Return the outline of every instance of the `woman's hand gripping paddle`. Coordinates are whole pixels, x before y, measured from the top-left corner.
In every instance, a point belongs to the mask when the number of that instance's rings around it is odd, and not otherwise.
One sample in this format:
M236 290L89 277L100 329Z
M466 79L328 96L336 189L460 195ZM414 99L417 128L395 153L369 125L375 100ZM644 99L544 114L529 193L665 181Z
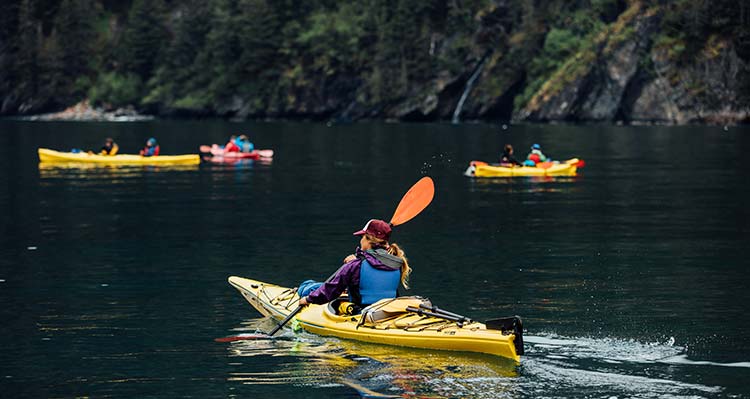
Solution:
M424 210L431 202L434 196L434 184L431 178L426 176L421 179L411 187L403 197L397 207L389 223L393 226L401 225L412 219ZM305 307L300 305L293 311L272 330L267 335L259 334L242 334L232 337L221 338L215 339L219 342L229 342L237 340L270 338L281 329ZM328 281L334 277L335 273L325 281Z

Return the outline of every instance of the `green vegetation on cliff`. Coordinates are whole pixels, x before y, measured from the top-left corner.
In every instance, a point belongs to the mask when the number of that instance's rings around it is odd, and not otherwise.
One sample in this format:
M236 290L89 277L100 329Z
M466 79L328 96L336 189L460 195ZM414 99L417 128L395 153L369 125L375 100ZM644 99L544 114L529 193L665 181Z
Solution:
M655 51L663 50L673 65L673 77L683 76L676 71L699 57L720 56L730 48L740 72L747 72L750 56L750 6L728 0L711 1L554 0L542 3L529 0L365 0L357 2L271 0L188 0L180 2L165 0L6 0L0 22L0 114L33 113L59 109L85 99L106 107L133 105L145 112L166 115L208 115L248 117L364 118L449 119L464 92L471 93L462 113L471 118L506 119L531 105L536 108L578 79L637 36L632 21L645 12L656 14L657 28L649 31ZM747 106L750 83L747 73L738 73L736 92L737 109ZM653 68L650 54L642 50L638 61ZM700 94L710 92L696 78L691 89ZM479 75L475 88L466 86L474 72Z

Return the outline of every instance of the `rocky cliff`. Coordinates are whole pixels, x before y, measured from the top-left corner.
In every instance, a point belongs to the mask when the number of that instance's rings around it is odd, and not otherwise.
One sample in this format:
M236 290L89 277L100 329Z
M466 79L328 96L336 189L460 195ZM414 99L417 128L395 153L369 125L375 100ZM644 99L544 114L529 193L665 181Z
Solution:
M310 1L291 8L287 1L241 0L197 0L176 4L139 0L113 4L94 0L10 0L0 28L0 114L32 114L58 110L87 99L104 110L130 107L142 113L166 116L249 118L301 118L325 120L381 119L407 121L489 121L645 123L676 124L702 123L725 124L750 122L750 6L725 0L715 2L611 0L554 0L541 4L526 0L476 0L465 2L402 0L357 4Z

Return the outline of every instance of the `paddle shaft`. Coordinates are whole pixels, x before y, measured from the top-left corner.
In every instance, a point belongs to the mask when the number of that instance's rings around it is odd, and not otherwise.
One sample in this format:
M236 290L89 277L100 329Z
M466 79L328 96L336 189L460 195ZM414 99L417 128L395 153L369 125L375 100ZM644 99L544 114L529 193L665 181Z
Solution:
M472 320L468 318L468 317L447 311L441 309L436 306L428 306L424 304L420 304L419 307L426 310L439 314L445 315L460 319L460 320L465 322L469 322Z
M306 306L304 305L298 305L298 307L293 311L283 320L267 335L272 336L281 329L293 318ZM331 275L325 282L327 283L333 279L341 268L339 268L336 272Z
M302 305L298 305L298 307L293 311L281 322L271 331L267 335L272 336L281 329L294 317L305 307Z
M417 314L421 316L426 316L438 318L450 321L456 322L459 327L463 327L464 323L470 322L471 321L462 316L461 317L457 317L442 313L428 311L420 308L416 308L409 305L406 309L408 312L412 312Z

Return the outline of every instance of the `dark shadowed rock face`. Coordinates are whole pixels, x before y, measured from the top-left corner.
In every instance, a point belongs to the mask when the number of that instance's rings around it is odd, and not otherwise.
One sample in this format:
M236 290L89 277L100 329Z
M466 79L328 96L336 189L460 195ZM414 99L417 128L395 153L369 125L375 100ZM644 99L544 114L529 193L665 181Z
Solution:
M654 47L652 39L658 26L659 15L652 11L640 11L629 20L618 21L614 26L619 26L624 34L613 30L597 47L594 54L589 54L591 62L587 64L585 51L576 55L580 60L571 60L546 83L525 108L516 113L516 119L538 122L555 121L579 121L676 124L697 123L716 123L720 124L747 121L750 116L750 106L742 101L739 74L749 69L747 63L740 58L731 42L719 39L707 41L707 47L698 57L686 64L670 59L666 50Z
M615 120L620 109L626 88L637 73L640 60L650 44L649 36L654 24L652 18L637 21L634 37L611 52L611 55L600 57L598 65L589 79L591 83L588 94L582 103L576 119L587 121L611 121Z
M626 118L635 123L708 123L723 124L749 120L750 114L750 106L741 101L737 83L740 74L748 66L740 59L731 43L716 43L713 49L704 51L691 65L681 66L670 60L664 50L654 49L650 55L653 66L654 78L647 82L632 106L632 111Z
M565 66L548 81L526 107L519 112L518 118L530 121L614 121L621 112L624 95L632 80L637 74L642 55L647 53L650 43L650 37L656 26L656 18L652 13L624 13L606 35L597 39L593 49L584 49L567 62Z
M750 116L750 106L743 98L738 82L741 74L750 71L748 63L738 56L734 45L728 40L709 40L701 54L689 63L670 60L667 50L654 48L651 40L658 25L659 14L644 12L627 22L633 33L623 40L622 35L612 35L598 47L593 65L583 64L570 69L574 74L564 71L553 76L527 106L516 115L517 119L532 121L580 121L675 124L698 123L714 123L723 124L747 121Z

